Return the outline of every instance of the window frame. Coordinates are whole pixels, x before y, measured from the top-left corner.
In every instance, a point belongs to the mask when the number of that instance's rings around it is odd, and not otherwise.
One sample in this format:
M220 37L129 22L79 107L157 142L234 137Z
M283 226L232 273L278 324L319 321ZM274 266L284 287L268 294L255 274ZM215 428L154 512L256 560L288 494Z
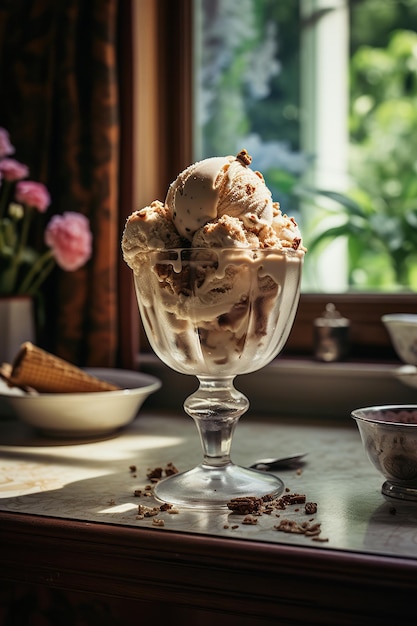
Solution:
M381 360L389 362L398 360L393 348L387 331L381 319L383 315L391 313L417 313L417 294L407 293L395 294L346 292L337 294L321 293L302 293L294 325L286 346L284 353L291 355L311 355L314 351L314 320L322 315L327 303L333 303L343 316L350 320L350 359L362 361L370 361ZM308 262L308 251L305 260Z

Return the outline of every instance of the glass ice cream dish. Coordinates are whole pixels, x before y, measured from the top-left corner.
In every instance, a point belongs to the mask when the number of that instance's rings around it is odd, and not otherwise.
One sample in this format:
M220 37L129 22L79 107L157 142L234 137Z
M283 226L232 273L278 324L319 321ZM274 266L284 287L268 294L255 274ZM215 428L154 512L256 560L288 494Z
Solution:
M149 342L159 358L173 370L198 377L199 389L185 400L184 409L194 420L199 432L203 455L202 463L191 470L168 477L157 484L154 493L158 499L177 505L205 508L225 507L232 498L247 496L279 496L284 490L284 483L274 475L234 465L230 456L233 433L239 419L249 408L249 400L233 386L236 375L252 373L268 364L282 349L291 329L298 304L303 252L294 250L202 249L173 249L150 252L148 261L134 277L140 313Z
M233 386L236 376L253 372L264 367L282 350L291 329L298 304L303 261L305 249L295 220L282 213L278 202L274 202L261 174L250 169L251 157L243 150L235 157L214 157L195 163L179 174L169 188L165 202L155 201L128 217L122 239L123 258L132 270L141 318L149 341L157 356L174 371L197 377L199 386L184 402L184 410L195 422L201 439L202 461L198 466L160 481L155 487L154 494L159 500L180 506L208 509L226 507L230 500L241 497L279 497L285 488L283 482L274 475L238 466L231 459L232 438L239 418L248 410L249 400Z

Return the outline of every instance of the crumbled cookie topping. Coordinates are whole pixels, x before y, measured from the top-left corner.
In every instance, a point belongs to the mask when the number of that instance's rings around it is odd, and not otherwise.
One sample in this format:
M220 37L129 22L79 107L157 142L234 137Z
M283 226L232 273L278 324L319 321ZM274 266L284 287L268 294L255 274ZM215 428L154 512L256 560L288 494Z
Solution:
M246 149L243 149L237 154L236 159L240 160L244 165L248 166L251 164L252 158L248 153Z
M270 494L260 498L253 496L234 498L227 505L234 515L246 515L241 523L245 525L256 524L260 516L265 515L270 515L275 511L279 511L286 510L289 505L305 504L304 510L305 514L311 515L317 513L317 503L311 502L306 502L306 498L305 494L295 493L290 493L287 487L286 492L281 497L274 499ZM314 522L314 518L308 521L299 522L293 519L283 518L273 529L286 533L301 534L314 540L326 541L328 540L320 537L321 529L321 525ZM293 512L299 512L301 508L297 507ZM280 513L275 513L276 517L280 517ZM235 525L230 528L236 528Z
M299 523L294 520L286 519L282 519L278 525L274 526L276 530L288 533L303 534L310 537L317 536L321 533L321 525L318 523L312 524L308 522Z
M246 515L248 514L260 512L262 507L263 501L262 499L254 496L250 496L246 497L238 497L233 499L227 503L227 507L232 511L236 513Z
M305 494L293 492L286 486L284 494L277 498L271 494L267 494L262 497L252 496L251 495L233 498L227 503L227 509L231 512L230 517L244 516L242 520L234 524L225 523L222 528L236 530L241 526L257 525L261 516L275 514L275 518L281 518L281 512L292 506L292 513L311 515L316 515L318 508L317 502L307 501ZM286 533L302 535L314 541L327 543L328 539L321 536L321 524L315 521L314 517L305 522L287 517L283 517L279 522L273 526L274 530ZM151 518L153 527L164 527L165 523L163 518L158 516L162 513L166 513L170 515L179 514L179 510L169 503L165 503L155 506L147 506L139 503L136 519L143 520ZM150 483L141 489L134 489L134 497L152 497L154 484L158 482L161 478L175 474L179 471L171 461L163 467L148 468L146 476ZM136 471L136 466L130 466L130 471ZM293 505L304 505L304 509L298 506ZM395 514L394 508L390 513Z
M311 502L306 502L305 505L305 513L308 515L315 514L317 511L317 503Z
M159 480L162 476L163 472L163 468L161 467L158 467L151 469L149 467L146 475L148 479L152 481L155 479Z

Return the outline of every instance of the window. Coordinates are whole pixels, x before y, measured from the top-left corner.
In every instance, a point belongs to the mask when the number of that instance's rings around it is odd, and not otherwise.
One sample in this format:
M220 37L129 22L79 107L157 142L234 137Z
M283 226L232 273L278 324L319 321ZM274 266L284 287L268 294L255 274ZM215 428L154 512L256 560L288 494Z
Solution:
M222 153L229 153L241 147L235 145L222 148L216 142L227 138L246 137L252 141L245 144L253 157L263 141L263 156L270 156L282 166L273 172L265 172L264 162L254 163L266 176L269 185L288 213L297 215L305 209L296 193L297 178L305 166L300 120L302 116L299 104L303 96L298 79L299 73L301 41L299 24L301 7L299 1L277 2L273 0L231 2L220 26L215 23L216 11L226 0L180 0L175 4L160 0L156 3L133 3L136 11L143 13L136 22L142 34L137 52L137 73L142 79L141 129L137 129L138 134L136 159L151 170L143 186L138 179L136 206L146 205L151 199L163 197L169 183L181 169L197 158ZM387 334L380 320L382 314L390 312L416 312L417 299L414 293L377 293L370 291L336 293L331 287L326 293L303 288L297 319L286 348L286 354L311 354L313 342L313 319L322 313L327 302L332 301L352 323L352 356L360 358L394 358ZM393 10L397 8L414 10L417 0L352 0L349 4L349 23L356 19L355 38L350 37L352 49L358 47L366 24L375 26L371 11L363 13L373 3L389 25ZM239 53L235 64L230 64L230 49L218 59L212 56L203 76L202 63L203 37L217 45L226 31L231 35ZM341 2L321 2L312 0L304 4L317 12L302 18L314 25L327 13L330 6L346 4ZM251 58L251 72L257 79L252 87L242 78L250 48L258 53ZM210 126L210 108L216 105L222 110L218 133ZM218 81L217 102L205 87L203 106L198 84L209 85ZM256 125L248 126L248 121L242 113L242 95L256 119ZM222 80L226 71L230 80L239 85L238 93L232 92ZM151 84L146 78L151 56L155 65ZM244 20L233 32L233 10ZM272 106L265 94L269 89L279 105ZM379 46L383 36L377 31L372 45ZM195 132L193 117L206 133ZM340 186L333 184L333 190L342 190L344 182L342 175ZM197 57L192 55L193 35ZM223 105L234 103L230 113ZM339 114L333 124L342 124ZM312 263L310 251L305 265ZM347 128L341 127L338 132L345 133ZM203 19L210 19L203 28ZM342 152L340 160L347 159Z
M304 275L304 291L344 292L348 289L388 291L417 288L417 184L416 179L417 127L417 33L409 27L417 17L417 0L291 0L282 4L271 0L243 0L239 5L232 0L195 0L196 14L195 157L202 158L216 154L235 153L244 145L253 157L253 166L263 172L275 198L281 201L284 210L298 217L310 254Z
M393 276L391 258L404 255L410 245L417 252L417 205L408 199L410 225L404 223L404 212L397 201L398 215L390 214L389 192L398 194L398 184L387 176L383 180L388 192L375 203L380 215L369 205L377 185L369 183L385 175L383 168L370 168L369 143L363 133L375 138L375 119L378 107L390 96L393 101L391 115L398 115L397 98L402 95L409 99L403 107L409 110L408 135L412 126L417 131L415 98L417 94L416 45L409 29L417 15L417 2L413 0L294 0L282 3L266 0L219 1L195 0L195 103L194 158L236 152L244 145L253 156L253 166L262 171L276 199L280 200L283 209L297 217L308 245L311 241L310 233L320 229L321 219L329 233L345 235L321 247L314 241L306 261L302 298L295 326L287 347L291 351L303 351L312 347L312 319L322 313L326 301L333 301L352 322L354 354L367 356L390 355L388 338L379 318L384 312L414 310L417 300L412 293L417 284L413 276L414 252L407 253L407 289L403 292L399 276ZM409 31L404 39L397 42L398 67L384 73L384 64L390 63L390 51L385 51L396 31ZM390 138L404 149L404 129L390 128ZM391 82L405 80L404 93L393 92ZM360 201L365 201L364 214L352 215ZM417 145L415 151L410 151L408 164L413 172ZM307 187L314 192L299 195L300 187ZM372 66L372 53L379 59L379 65ZM374 123L372 135L366 128L369 123ZM409 67L401 68L401 60ZM359 237L357 227L364 231Z

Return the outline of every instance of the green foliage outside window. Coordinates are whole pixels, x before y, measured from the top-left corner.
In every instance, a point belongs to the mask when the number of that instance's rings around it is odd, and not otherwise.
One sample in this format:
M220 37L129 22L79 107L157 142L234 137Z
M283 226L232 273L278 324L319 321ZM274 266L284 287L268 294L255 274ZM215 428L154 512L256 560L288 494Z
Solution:
M300 115L299 88L300 9L298 0L243 0L238 3L233 0L201 0L203 14L199 120L202 139L199 157L233 153L245 146L254 158L253 166L262 171L275 199L279 199L284 210L302 220L297 213L300 196L319 208L320 221L313 233L304 233L311 263L328 241L342 236L347 242L349 286L354 289L395 291L401 289L417 290L417 32L410 30L417 21L417 0L353 0L349 1L351 22L350 101L349 125L350 137L350 188L344 196L329 190L306 192L301 183L306 157L300 153L299 128Z
M351 136L350 161L350 173L353 184L347 198L326 191L323 195L336 201L335 207L322 222L310 245L313 251L326 241L341 236L346 237L348 243L349 283L354 288L393 290L403 288L417 290L417 33L409 30L393 31L385 48L359 47L350 62L351 89L350 132Z

